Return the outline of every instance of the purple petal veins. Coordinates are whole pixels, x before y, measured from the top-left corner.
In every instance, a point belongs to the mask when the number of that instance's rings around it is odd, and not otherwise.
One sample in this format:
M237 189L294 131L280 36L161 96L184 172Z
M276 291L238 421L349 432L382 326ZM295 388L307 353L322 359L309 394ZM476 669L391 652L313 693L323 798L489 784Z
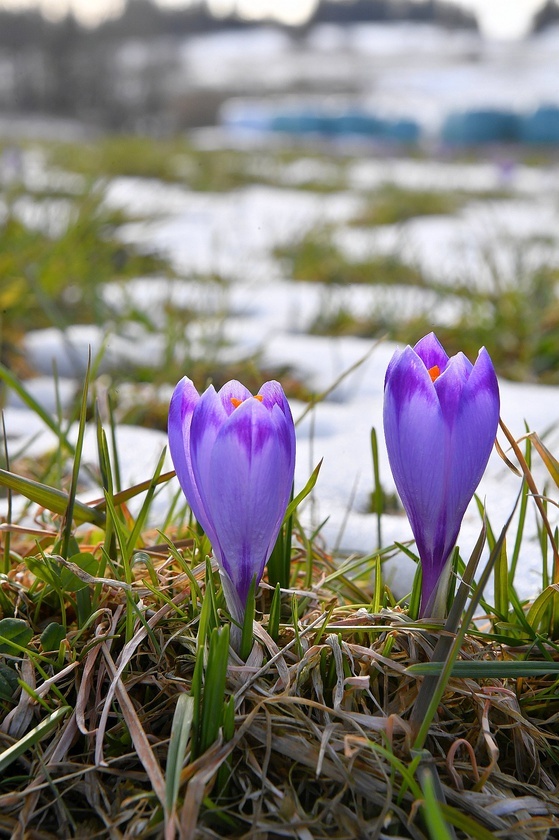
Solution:
M482 348L474 365L461 353L449 358L432 332L415 345L396 352L388 367L385 380L384 427L388 454L397 489L411 524L422 565L421 615L425 615L432 605L438 583L457 538L463 516L485 469L495 439L499 416L499 393L496 375L487 351Z

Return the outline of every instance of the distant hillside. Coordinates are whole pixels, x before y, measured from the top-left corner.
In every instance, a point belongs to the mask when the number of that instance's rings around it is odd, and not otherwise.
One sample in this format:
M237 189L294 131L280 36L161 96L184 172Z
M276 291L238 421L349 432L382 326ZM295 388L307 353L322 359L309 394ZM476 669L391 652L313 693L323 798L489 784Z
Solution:
M37 11L15 12L0 9L0 45L9 48L40 46L48 51L58 52L62 43L69 41L91 44L128 38L147 39L169 36L177 38L224 29L254 27L255 23L244 20L236 15L217 18L211 15L205 3L199 2L182 9L170 9L159 6L155 0L127 0L122 16L105 22L94 29L85 29L70 15L56 23L47 20ZM322 0L307 26L319 23L349 24L354 22L403 20L438 23L447 27L476 28L476 18L453 4L439 0L427 0L420 2L405 0Z
M412 2L412 0L343 0L322 0L317 9L311 23L327 23L348 24L355 22L376 22L401 20L436 23L447 27L477 29L476 17L454 4L438 0L424 0L424 2Z

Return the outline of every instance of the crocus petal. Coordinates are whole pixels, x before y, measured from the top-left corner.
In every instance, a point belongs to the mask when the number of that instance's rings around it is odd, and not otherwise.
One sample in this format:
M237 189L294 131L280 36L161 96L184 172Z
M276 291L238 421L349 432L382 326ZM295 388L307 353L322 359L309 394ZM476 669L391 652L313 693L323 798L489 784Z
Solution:
M414 533L423 571L421 615L433 605L437 586L457 538L463 516L483 473L495 439L499 415L499 397L497 379L489 356L483 347L474 366L461 352L449 359L434 334L429 334L414 346L395 353L386 373L384 421L387 450L396 485Z
M278 430L286 421L279 409L275 410L275 418L258 400L249 399L239 406L220 430L213 445L204 500L220 540L223 566L244 605L253 578L259 581L276 539L283 518L292 483L291 459L292 455L287 431L278 436Z
M425 366L411 347L407 347L400 355L386 384L384 410L384 429L390 464L397 488L409 518L419 549L430 556L432 552L429 547L435 544L438 516L444 500L444 476L445 458L444 433L445 425L436 391Z
M497 378L489 356L483 347L463 389L460 404L457 411L449 451L449 475L453 477L448 486L448 508L456 510L461 519L481 479L495 440L500 408Z
M275 405L279 406L285 416L291 417L290 407L281 386L276 380L270 380L262 385L258 393L258 395L262 397L262 401L265 406L270 409Z
M220 542L208 506L208 490L210 462L215 441L220 430L228 418L228 410L220 396L213 387L209 386L200 398L192 417L190 433L190 449L193 481L196 488L200 505L200 516L195 512L196 517L208 535L218 559L221 558Z
M442 373L450 359L435 334L431 332L415 344L413 349L423 362L427 369L437 366Z
M173 393L170 405L168 423L169 447L178 480L195 517L205 530L211 532L211 527L207 519L193 474L191 458L191 425L194 412L201 398L198 392L190 379L184 377L177 385Z
M290 460L290 471L294 470L295 462L296 440L295 429L290 407L282 387L278 382L272 380L265 383L261 388L258 393L262 398L263 405L271 410L271 415L276 423L278 434L286 436L284 442L284 446L288 447L291 453ZM277 408L280 409L287 422L283 423L276 415ZM291 487L288 493L291 494Z
M234 620L242 626L245 612L246 601L242 602L236 587L223 565L219 570L221 580L226 602L231 615ZM235 629L232 627L232 636L236 635ZM234 642L232 646L236 646Z
M252 397L251 392L241 383L236 380L230 380L222 386L218 393L220 399L227 417L234 411L237 405Z
M452 429L460 403L461 403L464 389L472 370L472 365L464 354L460 353L451 358L441 375L435 380L434 385L440 404L442 413L448 428Z

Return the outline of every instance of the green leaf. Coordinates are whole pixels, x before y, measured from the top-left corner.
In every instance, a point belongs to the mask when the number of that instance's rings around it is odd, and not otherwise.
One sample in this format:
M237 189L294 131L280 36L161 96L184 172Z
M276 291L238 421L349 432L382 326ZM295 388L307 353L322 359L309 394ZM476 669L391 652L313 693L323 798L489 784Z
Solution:
M36 578L49 586L58 593L61 593L60 574L60 568L49 556L39 557L34 557L30 556L26 559L26 563L29 570Z
M88 586L88 581L80 578L78 574L63 566L60 570L60 586L66 592L78 592ZM69 561L75 564L80 570L93 577L98 576L100 560L91 554L86 552L81 552L72 556Z
M0 700L12 701L15 693L19 685L18 680L18 676L15 670L7 664L0 662Z
M15 618L5 618L0 621L0 653L3 654L17 655L22 653L22 650L26 648L33 635L33 631L24 620Z
M41 635L40 640L43 651L51 651L58 652L62 642L66 637L66 630L63 625L56 622L50 622Z

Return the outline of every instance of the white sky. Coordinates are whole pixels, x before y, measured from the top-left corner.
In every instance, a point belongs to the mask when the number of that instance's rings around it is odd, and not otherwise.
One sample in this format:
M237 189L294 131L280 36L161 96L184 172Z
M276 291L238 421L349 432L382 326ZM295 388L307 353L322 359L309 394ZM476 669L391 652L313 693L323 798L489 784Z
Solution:
M487 37L512 38L522 37L527 31L533 13L544 5L545 0L451 0L463 7L475 11L483 32ZM26 9L39 7L48 15L55 18L62 16L71 8L84 24L94 25L108 15L118 15L123 8L124 0L0 0L0 7L8 9ZM261 17L273 16L289 24L295 24L303 22L316 5L319 0L208 0L209 5L216 11L226 13L234 9L250 18L257 19ZM188 5L192 0L157 0L162 6L178 8Z

